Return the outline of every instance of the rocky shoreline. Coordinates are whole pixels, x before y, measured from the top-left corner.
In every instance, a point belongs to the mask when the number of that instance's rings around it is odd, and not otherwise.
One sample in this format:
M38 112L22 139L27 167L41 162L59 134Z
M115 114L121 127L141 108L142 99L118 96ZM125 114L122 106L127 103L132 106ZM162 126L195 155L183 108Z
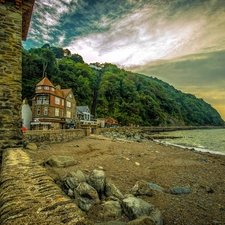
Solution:
M95 199L94 205L86 210L87 206L81 209L86 212L87 220L97 224L127 224L137 220L135 224L162 224L163 217L163 224L224 224L225 218L225 181L224 177L225 171L225 157L172 146L167 146L151 141L151 137L135 134L127 135L126 138L122 134L114 133L106 134L106 136L94 135L71 142L56 144L50 144L48 148L40 147L35 151L29 149L30 156L36 160L45 167L48 173L62 189L75 202L82 205L85 201L79 195L81 192L86 200ZM87 189L91 186L90 178L95 171L102 171L104 184L108 183L112 184L118 192L122 194L123 198L120 198L106 194L106 187L93 191L95 197L90 198L89 194L85 193L83 189ZM155 219L151 214L151 210L138 216L131 216L132 209L126 210L123 200L128 198L128 202L140 199L149 206L154 206L160 216ZM60 167L49 165L48 160L53 156L58 157L62 156L70 157L75 160L75 164L65 167ZM83 173L85 180L78 184L73 183L77 180L77 174ZM153 188L158 187L158 190Z

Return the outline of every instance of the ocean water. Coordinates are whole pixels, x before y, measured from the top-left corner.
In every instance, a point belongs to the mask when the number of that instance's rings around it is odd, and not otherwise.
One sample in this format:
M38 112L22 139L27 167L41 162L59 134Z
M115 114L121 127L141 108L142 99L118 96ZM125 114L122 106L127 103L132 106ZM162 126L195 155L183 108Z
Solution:
M194 149L198 151L207 152L212 152L210 153L225 155L225 129L201 129L197 130L185 130L181 131L163 132L160 134L164 135L173 136L177 136L181 138L169 139L171 138L169 138L157 140L155 141L163 143L165 144L178 146L183 148L187 148Z

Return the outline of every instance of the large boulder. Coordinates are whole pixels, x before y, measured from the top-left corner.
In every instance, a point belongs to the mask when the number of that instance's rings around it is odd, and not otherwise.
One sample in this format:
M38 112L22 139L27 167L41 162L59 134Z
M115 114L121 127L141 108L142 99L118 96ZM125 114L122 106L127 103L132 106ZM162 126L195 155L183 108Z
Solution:
M118 203L120 202L114 201L108 201L106 202L102 205L103 209L103 216L105 219L112 218L117 218L121 216L122 214L122 209L120 204Z
M161 211L159 209L155 208L151 213L150 216L154 221L156 225L163 225L163 217Z
M73 174L78 178L79 182L86 182L86 178L84 174L81 170L77 170L75 174L74 173L70 173L73 175Z
M79 162L72 157L66 156L53 156L55 155L52 156L48 159L46 163L51 166L53 167L57 167L60 168L72 166L77 164Z
M31 150L37 150L37 145L34 143L28 143L25 148Z
M94 205L100 203L99 197L97 191L91 186L85 182L81 182L74 190L75 199L79 208L80 208L85 211L89 211L90 208Z
M186 194L190 194L191 192L192 191L188 188L182 187L175 187L170 189L170 193L175 195Z
M112 196L117 198L119 199L123 199L124 197L123 195L117 187L112 183L108 181L106 181L105 186L105 195L108 197Z
M131 222L132 225L139 224L161 225L163 225L163 218L161 212L151 204L139 198L128 196L127 198L123 199L122 204L122 205L124 212L130 220L135 220L132 224Z
M68 189L74 190L74 188L75 188L80 184L78 183L85 182L86 182L86 180L85 176L82 171L78 170L75 172L70 172L67 176L63 178L63 182L65 187L65 189L69 190Z
M141 181L137 181L133 187L132 186L131 193L136 196L143 195L150 196L151 198L152 194L152 191L150 187L149 183L143 180L139 180Z
M149 182L148 183L151 190L155 190L161 192L165 192L165 189L162 187L156 184Z
M97 190L98 194L99 192L100 197L101 197L103 193L105 188L106 176L104 171L102 170L93 170L90 174L87 180L89 185L90 185Z
M68 189L74 190L79 184L80 183L77 177L73 176L73 177L68 176L68 177L63 178L63 182L65 187L65 189L70 190Z
M154 209L154 206L151 204L139 198L134 197L130 196L131 197L124 198L122 201L122 205L124 212L127 216L128 218L132 220L137 218L141 216L149 216Z

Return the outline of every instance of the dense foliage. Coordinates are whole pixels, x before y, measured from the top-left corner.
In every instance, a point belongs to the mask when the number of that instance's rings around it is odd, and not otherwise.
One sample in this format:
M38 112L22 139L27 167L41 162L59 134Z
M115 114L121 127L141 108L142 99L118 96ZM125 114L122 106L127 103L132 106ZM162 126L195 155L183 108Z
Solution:
M115 65L109 63L101 64L97 63L89 65L85 63L82 57L77 54L71 54L68 49L56 48L45 44L42 48L30 49L29 51L23 50L22 64L23 70L23 89L22 96L30 100L34 97L35 85L46 75L54 85L61 85L62 88L72 88L74 94L78 105L88 105L92 113L96 118L105 117L112 117L116 119L123 125L133 124L138 125L153 125L151 126L165 125L225 125L217 111L208 104L203 99L199 99L190 94L185 94L166 83L158 79L127 71L119 68Z

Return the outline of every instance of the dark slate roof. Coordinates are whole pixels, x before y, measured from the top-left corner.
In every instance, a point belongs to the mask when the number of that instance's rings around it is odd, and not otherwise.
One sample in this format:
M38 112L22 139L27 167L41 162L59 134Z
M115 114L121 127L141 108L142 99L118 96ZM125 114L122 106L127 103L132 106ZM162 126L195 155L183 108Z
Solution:
M89 107L87 106L78 106L76 107L77 111L82 112L82 113L85 112L89 111L90 113Z

